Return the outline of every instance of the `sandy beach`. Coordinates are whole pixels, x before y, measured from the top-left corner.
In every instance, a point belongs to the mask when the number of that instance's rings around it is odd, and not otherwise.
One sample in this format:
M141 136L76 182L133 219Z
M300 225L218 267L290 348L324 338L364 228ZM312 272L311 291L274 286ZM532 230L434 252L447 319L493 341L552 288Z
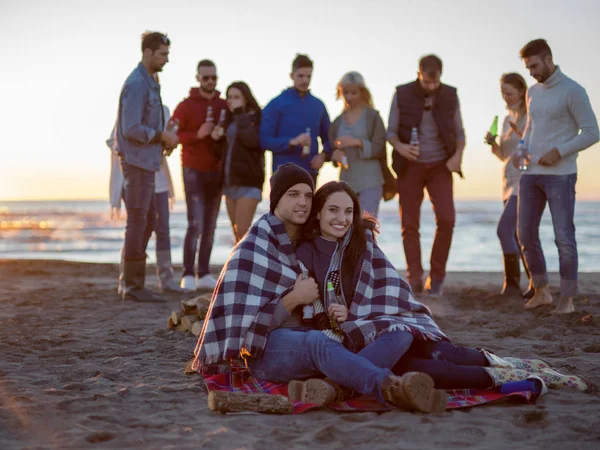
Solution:
M446 293L442 300L427 301L443 330L457 343L485 347L502 355L542 357L564 371L583 376L593 384L590 392L552 391L534 405L504 403L432 415L415 414L397 411L385 413L341 413L319 410L293 416L249 415L218 415L208 410L204 383L198 375L184 375L183 366L192 356L196 337L166 328L170 311L179 308L179 296L171 294L163 305L145 305L121 301L116 293L117 265L54 261L0 260L0 449L82 449L93 448L138 449L205 448L216 449L345 448L444 449L455 448L492 449L502 448L587 449L600 446L600 396L595 385L600 384L600 274L582 274L576 313L558 317L549 315L550 307L523 312L518 301L503 301L497 294L502 278L500 273L450 273ZM157 281L151 266L148 284L156 289ZM558 276L552 275L552 286L558 286Z

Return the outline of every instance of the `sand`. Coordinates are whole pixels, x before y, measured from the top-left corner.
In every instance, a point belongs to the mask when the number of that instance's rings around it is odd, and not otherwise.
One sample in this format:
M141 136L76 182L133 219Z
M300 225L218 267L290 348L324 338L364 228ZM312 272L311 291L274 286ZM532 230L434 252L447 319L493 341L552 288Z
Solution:
M199 375L184 375L183 365L192 355L196 337L167 329L169 311L179 308L179 297L173 294L164 305L144 305L121 301L115 293L117 265L49 261L0 260L0 449L43 449L132 448L157 449L184 448L276 449L307 448L356 449L495 448L591 449L600 447L600 396L594 386L590 392L552 391L535 405L505 403L428 416L397 411L385 413L341 413L319 410L296 416L240 415L222 416L207 410L205 387ZM600 275L583 273L576 313L561 317L549 316L549 307L524 312L517 301L504 301L496 295L501 281L501 274L477 273L451 273L444 299L429 302L442 328L457 343L486 347L502 355L542 357L561 369L580 375L600 385ZM152 272L147 284L156 288L156 278ZM591 313L592 322L581 318ZM552 276L554 287L558 285L556 276Z

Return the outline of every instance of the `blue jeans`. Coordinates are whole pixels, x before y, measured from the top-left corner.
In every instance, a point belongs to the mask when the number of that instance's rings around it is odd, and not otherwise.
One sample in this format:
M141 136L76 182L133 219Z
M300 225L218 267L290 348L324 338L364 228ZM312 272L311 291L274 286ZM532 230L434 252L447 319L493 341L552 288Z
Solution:
M365 211L377 218L379 209L380 202L382 198L383 192L383 185L375 187L366 189L361 191L357 193L358 195L361 208L362 211Z
M124 260L129 261L138 261L146 259L146 248L156 224L155 181L155 172L139 168L121 161L124 180L124 196L127 213L127 219L124 248Z
M577 174L569 175L524 175L521 179L519 186L519 202L518 207L519 237L528 267L531 273L534 286L540 288L548 285L548 277L545 259L539 236L539 225L547 202L550 209L553 225L556 245L558 249L561 281L560 291L561 297L573 297L577 295L578 259L574 220L575 200L575 187L577 179Z
M517 238L517 227L518 197L514 195L509 197L509 199L505 201L504 208L497 227L497 235L500 241L503 254L508 255L519 255L519 244Z
M209 262L214 240L214 235L222 194L222 182L220 173L206 172L201 172L194 169L183 167L183 178L187 209L188 226L184 242L183 255L184 271L183 276L194 275L194 265L199 239L201 240L198 256L197 276L201 277L209 273Z
M168 192L155 193L155 197L157 216L157 221L155 230L156 240L156 251L164 251L171 249L170 243L169 218L170 215L169 210L169 196Z
M306 328L278 328L270 333L263 354L259 357L247 361L248 368L254 377L280 383L286 383L292 380L326 376L341 386L352 389L362 394L369 394L384 402L381 391L382 382L392 374L391 370L382 366L392 367L412 343L412 337L409 333L397 332L384 334L376 341L367 347L359 354L352 353L341 344L325 336L322 332ZM375 362L370 361L367 357L372 357ZM410 339L404 338L407 333Z
M413 371L426 373L432 377L436 388L441 389L488 389L493 387L493 382L484 367L488 365L487 360L480 351L476 349L453 344L447 341L440 341L436 342L419 340L414 342L408 351L393 368L393 372L399 375Z

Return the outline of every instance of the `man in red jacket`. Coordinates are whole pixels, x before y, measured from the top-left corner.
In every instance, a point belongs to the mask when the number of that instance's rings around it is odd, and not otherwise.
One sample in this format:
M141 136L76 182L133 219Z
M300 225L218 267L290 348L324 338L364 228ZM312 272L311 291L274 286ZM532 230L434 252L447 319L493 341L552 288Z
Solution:
M226 102L215 88L217 83L217 73L215 64L209 60L203 60L198 63L196 78L200 84L199 88L191 88L189 96L178 105L172 117L179 121L178 137L182 146L182 169L187 208L188 226L184 242L183 257L184 269L180 287L191 292L197 289L214 289L216 281L209 272L209 262L214 239L214 233L222 195L221 162L214 150L214 142L211 137L212 131L222 111L227 108ZM193 266L198 252L198 263L196 272ZM200 240L199 252L196 251Z

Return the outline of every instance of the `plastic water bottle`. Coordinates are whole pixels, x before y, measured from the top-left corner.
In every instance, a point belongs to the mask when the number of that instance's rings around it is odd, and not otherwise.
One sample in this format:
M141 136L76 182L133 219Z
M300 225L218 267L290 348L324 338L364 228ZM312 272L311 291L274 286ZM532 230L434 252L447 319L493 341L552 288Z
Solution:
M528 149L523 139L521 139L517 147L516 151L519 163L519 169L521 173L525 173L528 169L529 164L531 159L531 155L529 154Z
M302 156L305 157L309 155L310 153L310 144L306 145L305 144L302 148ZM309 127L306 130L306 134L310 137L311 132Z
M418 131L417 127L413 127L411 131L410 145L415 146L419 146L419 142Z

